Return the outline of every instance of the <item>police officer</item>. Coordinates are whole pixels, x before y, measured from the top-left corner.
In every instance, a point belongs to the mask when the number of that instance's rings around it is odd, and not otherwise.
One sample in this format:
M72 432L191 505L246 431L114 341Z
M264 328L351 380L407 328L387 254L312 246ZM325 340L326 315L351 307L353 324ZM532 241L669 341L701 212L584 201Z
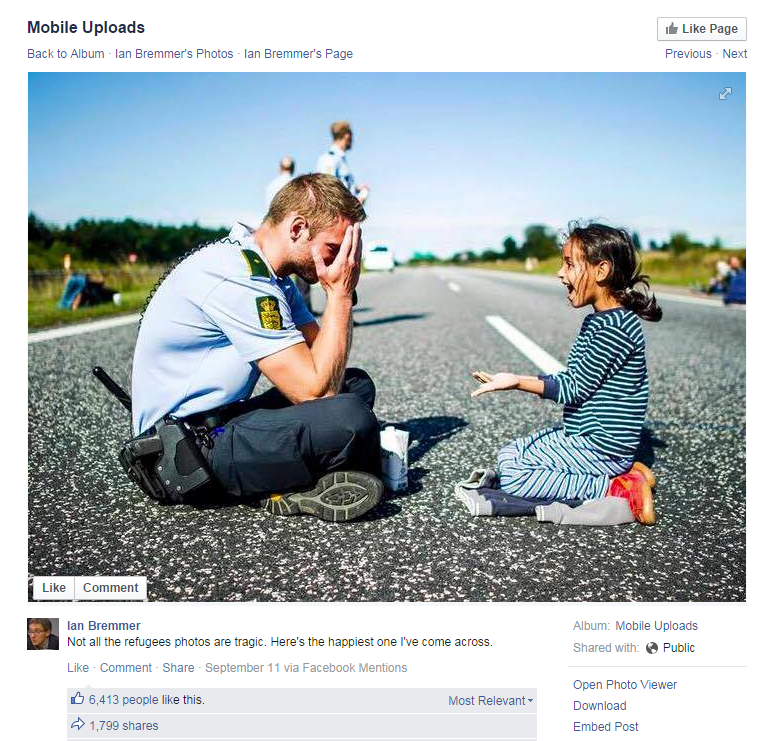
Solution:
M133 428L138 435L168 415L194 423L209 417L220 420L212 436L212 447L202 450L220 486L234 496L263 495L263 507L274 514L310 514L332 521L350 520L365 514L381 500L379 429L373 410L375 386L362 370L345 368L351 343L353 292L359 280L362 243L360 223L366 218L361 203L334 177L314 173L293 179L277 193L260 228L254 232L239 222L227 238L199 249L179 263L161 283L145 310L132 362ZM320 282L327 296L321 327L306 308L290 277L293 272L311 283ZM275 387L254 397L253 391L262 373Z
M274 197L279 190L292 179L294 175L295 163L292 157L286 156L280 160L279 167L279 175L267 184L265 191L265 208L268 209Z
M347 161L346 153L353 145L353 134L349 121L337 121L331 125L332 144L328 151L320 157L317 163L317 172L333 175L339 179L351 193L357 197L361 204L365 203L369 193L369 189L367 185L356 186L355 179Z

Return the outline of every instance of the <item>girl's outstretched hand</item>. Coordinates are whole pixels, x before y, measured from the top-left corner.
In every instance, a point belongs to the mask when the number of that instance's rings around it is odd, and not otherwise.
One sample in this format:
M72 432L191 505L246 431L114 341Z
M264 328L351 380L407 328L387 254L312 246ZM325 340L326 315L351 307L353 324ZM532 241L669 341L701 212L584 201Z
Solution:
M505 390L516 388L519 382L519 378L517 375L505 372L501 373L491 374L479 371L473 371L472 376L483 385L471 392L472 398L492 391Z

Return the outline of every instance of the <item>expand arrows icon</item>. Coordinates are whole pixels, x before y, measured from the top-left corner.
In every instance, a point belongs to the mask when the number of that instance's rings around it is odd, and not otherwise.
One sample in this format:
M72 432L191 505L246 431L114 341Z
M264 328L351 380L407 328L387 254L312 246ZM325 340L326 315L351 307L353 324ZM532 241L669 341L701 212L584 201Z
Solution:
M732 88L730 87L726 87L724 91L719 93L719 97L721 101L726 99L728 95L732 94Z

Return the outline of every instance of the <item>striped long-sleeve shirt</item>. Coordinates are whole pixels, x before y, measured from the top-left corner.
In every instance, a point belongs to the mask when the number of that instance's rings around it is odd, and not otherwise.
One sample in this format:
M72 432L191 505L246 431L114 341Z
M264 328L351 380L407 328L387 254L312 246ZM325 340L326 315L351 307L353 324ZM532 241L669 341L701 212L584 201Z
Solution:
M624 307L592 313L585 318L578 335L568 355L566 371L552 375L541 376L545 383L544 396L564 405L564 428L567 435L585 435L598 449L610 454L625 457L633 455L638 445L649 398L649 384L645 356L645 342L639 317Z

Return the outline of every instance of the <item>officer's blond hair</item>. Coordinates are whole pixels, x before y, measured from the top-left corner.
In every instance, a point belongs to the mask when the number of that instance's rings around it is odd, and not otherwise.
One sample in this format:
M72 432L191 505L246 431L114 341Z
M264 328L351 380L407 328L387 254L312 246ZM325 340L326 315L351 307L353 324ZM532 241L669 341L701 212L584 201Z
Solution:
M333 123L330 128L331 133L333 140L339 139L348 133L352 133L351 124L347 121L341 120Z
M331 175L321 174L307 174L294 178L281 188L271 202L265 221L274 226L280 224L287 216L293 212L303 217L308 223L311 238L343 217L351 223L358 223L365 220L366 214L359 200L349 192L339 179Z

